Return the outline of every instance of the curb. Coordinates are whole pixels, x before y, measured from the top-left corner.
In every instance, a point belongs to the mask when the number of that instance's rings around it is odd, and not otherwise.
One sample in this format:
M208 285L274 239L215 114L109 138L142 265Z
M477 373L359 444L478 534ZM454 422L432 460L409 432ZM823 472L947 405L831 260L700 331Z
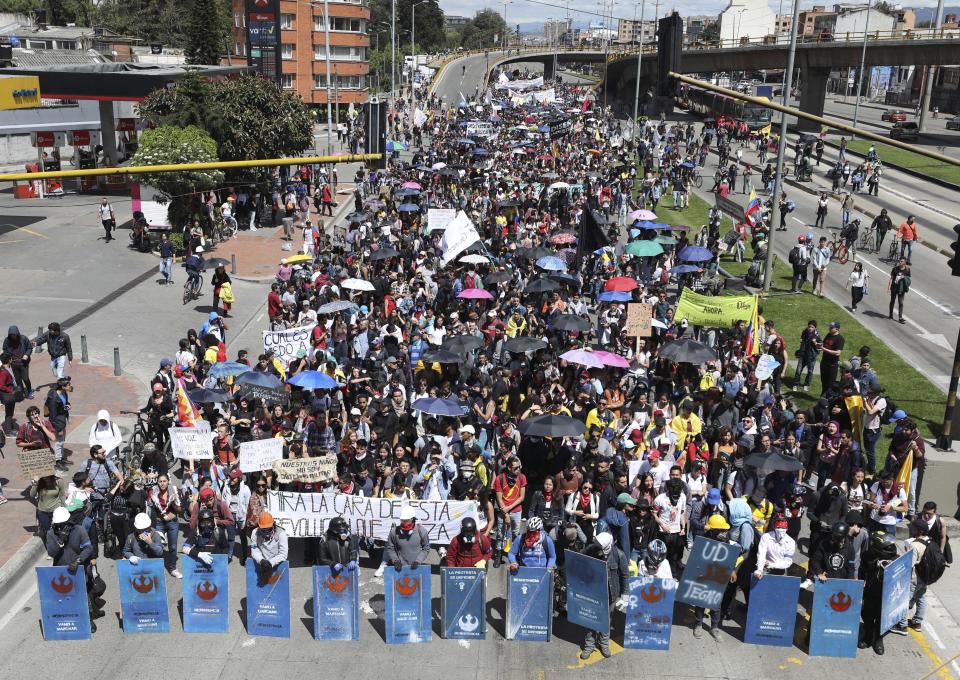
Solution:
M954 191L960 191L960 185L927 175L891 162L883 161L883 165L897 170L906 174ZM865 159L864 155L857 152L853 152L848 148L844 153L858 158ZM827 143L836 149L840 149L835 142L831 141ZM937 210L937 211L946 216L953 217Z
M25 575L28 568L43 555L45 551L42 541L35 536L31 536L27 543L17 550L0 568L0 598L5 597L18 583L21 577Z

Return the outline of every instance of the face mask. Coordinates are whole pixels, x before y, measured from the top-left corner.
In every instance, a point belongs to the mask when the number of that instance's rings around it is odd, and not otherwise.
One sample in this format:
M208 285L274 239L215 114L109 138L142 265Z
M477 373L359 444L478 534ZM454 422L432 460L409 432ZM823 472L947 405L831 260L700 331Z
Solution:
M259 534L261 538L268 541L272 539L274 532L274 528L268 529L259 529Z
M338 538L342 541L346 541L349 537L349 533L340 533Z
M787 533L787 529L779 528L774 528L774 534L777 541L782 541L784 537L785 537Z
M472 544L475 542L476 538L475 534L462 534L461 537L462 541L467 544Z

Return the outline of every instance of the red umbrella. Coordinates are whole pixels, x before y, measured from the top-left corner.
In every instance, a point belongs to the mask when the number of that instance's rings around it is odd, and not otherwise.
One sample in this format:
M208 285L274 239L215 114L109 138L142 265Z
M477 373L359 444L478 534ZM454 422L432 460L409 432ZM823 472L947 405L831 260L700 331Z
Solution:
M538 160L547 161L554 159L551 155L547 154L542 154L538 156L537 157Z
M638 287L636 280L628 277L615 277L608 280L605 284L605 290L610 291L630 292Z

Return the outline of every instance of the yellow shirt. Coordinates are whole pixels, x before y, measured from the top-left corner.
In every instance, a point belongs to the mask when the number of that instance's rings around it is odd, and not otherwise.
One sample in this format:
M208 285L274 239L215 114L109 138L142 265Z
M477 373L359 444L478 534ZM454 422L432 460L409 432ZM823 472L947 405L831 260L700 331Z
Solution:
M702 432L702 422L697 415L691 413L689 419L684 418L683 415L676 415L670 422L670 428L677 434L676 447L679 449L684 447L689 439L690 441Z

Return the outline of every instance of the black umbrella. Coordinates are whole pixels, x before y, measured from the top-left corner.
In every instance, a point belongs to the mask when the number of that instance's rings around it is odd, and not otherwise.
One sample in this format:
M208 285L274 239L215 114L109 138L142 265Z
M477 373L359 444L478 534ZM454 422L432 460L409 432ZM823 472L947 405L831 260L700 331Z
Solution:
M500 203L500 208L517 207L521 204L515 199L510 198L505 200Z
M352 222L362 222L368 220L372 217L371 213L367 212L353 212L346 216L347 221Z
M222 266L230 265L230 261L223 258L211 258L204 261L203 266L203 270L206 270Z
M751 467L755 467L765 472L780 471L792 472L802 469L803 465L798 459L778 451L772 451L768 453L757 452L744 459L744 466Z
M466 334L448 337L441 343L441 349L456 353L461 355L479 348L483 344L481 339L475 336Z
M716 351L698 342L688 339L681 339L666 344L659 349L658 356L669 359L675 362L682 363L700 364L716 360L717 356Z
M578 331L585 332L591 328L591 323L587 320L579 316L572 314L561 314L554 318L550 323L554 329L565 331Z
M526 336L519 336L506 341L503 346L505 350L514 353L522 353L530 351L537 351L545 348L549 346L547 342L538 338Z
M269 373L257 371L247 371L236 378L235 385L251 385L273 389L282 389L283 384L279 377Z
M393 257L397 257L401 254L397 250L388 247L386 248L381 248L371 254L369 259L372 261L384 260Z
M230 394L223 390L199 388L188 392L188 396L192 402L201 404L206 403L223 403L231 400Z
M560 285L556 282L548 278L539 278L532 281L525 287L523 292L526 294L535 294L548 292L559 289Z
M446 167L439 170L438 175L444 176L459 177L459 172L457 169Z
M531 248L521 246L515 249L514 254L515 257L520 258L530 259Z
M507 282L512 279L512 273L505 271L497 271L490 274L484 278L484 282L490 285L494 285Z
M547 414L528 418L519 423L519 430L522 435L544 437L574 437L582 435L587 429L583 422L568 416Z
M451 364L464 362L464 354L445 349L438 349L429 351L422 355L422 360L426 363L446 363Z
M542 247L536 247L531 249L529 256L531 260L537 260L543 257L556 256L556 253L546 248Z

